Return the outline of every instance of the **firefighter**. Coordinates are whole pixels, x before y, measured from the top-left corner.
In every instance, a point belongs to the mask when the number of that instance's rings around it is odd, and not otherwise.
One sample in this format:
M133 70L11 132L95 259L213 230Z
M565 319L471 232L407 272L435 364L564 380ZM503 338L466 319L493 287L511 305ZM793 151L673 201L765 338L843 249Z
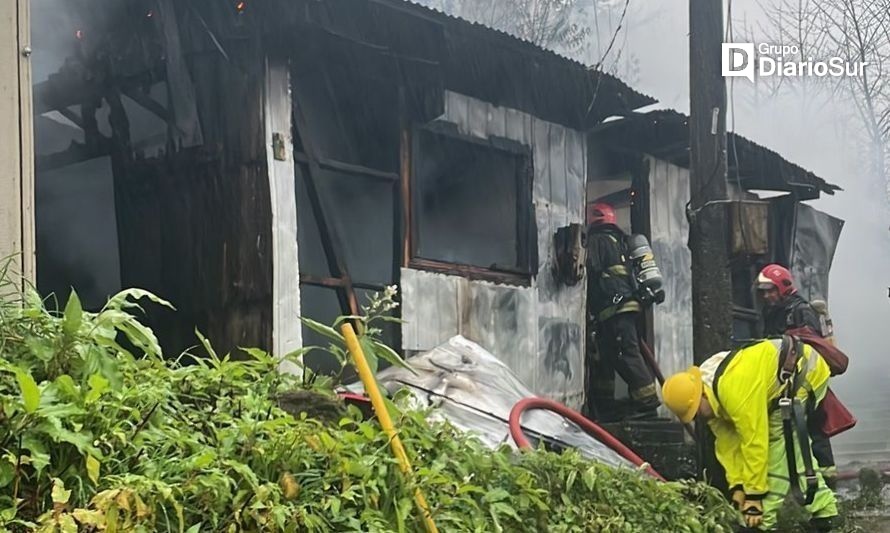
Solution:
M808 327L821 336L825 336L819 314L807 300L800 296L795 285L793 277L789 270L777 264L771 264L764 267L757 276L757 290L763 302L764 332L766 336L780 335L788 330L803 327Z
M811 329L815 334L824 337L831 334L827 329L826 318L812 305L798 293L794 279L789 270L777 264L769 264L761 270L757 278L757 290L764 304L763 314L764 318L764 336L781 335L786 332L804 327ZM813 451L828 485L834 487L837 473L833 452L829 438L821 428L826 414L818 407L809 420L811 438L813 439Z
M597 360L591 360L589 366L592 370L591 399L597 412L603 413L605 406L614 403L614 377L616 371L627 384L631 401L631 417L654 417L660 402L658 397L653 374L646 364L641 353L637 329L637 322L642 306L636 295L626 248L626 236L618 226L614 210L609 204L598 203L587 206L588 233L586 266L588 277L588 331L596 331ZM592 341L588 346L593 347Z
M810 527L812 531L829 531L832 519L838 513L835 495L814 467L805 420L809 408L826 394L830 369L820 355L807 345L787 337L757 341L730 352L721 352L707 359L702 365L671 376L663 385L663 398L666 406L685 424L697 418L707 422L715 437L715 455L724 468L732 502L740 512L746 526L753 529L771 530L776 528L777 514L789 493L793 493L811 514Z

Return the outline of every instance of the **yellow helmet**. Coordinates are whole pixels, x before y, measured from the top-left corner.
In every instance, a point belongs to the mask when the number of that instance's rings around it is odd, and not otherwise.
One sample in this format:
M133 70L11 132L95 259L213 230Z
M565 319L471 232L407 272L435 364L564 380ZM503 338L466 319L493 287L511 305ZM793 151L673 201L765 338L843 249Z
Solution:
M666 380L662 389L663 403L685 424L691 422L697 413L701 401L703 390L702 374L698 367L692 366L687 371L677 373Z

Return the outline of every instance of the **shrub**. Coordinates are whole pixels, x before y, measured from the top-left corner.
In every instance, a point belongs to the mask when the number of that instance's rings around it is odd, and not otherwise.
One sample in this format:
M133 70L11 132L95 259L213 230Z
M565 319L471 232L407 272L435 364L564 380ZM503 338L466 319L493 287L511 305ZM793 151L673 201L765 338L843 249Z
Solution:
M338 408L329 380L318 379L311 383L277 372L279 361L261 350L247 349L247 361L216 355L209 341L200 337L209 356L187 366L164 358L154 334L134 317L140 299L169 304L141 290L128 290L115 295L99 313L84 312L73 293L63 313L50 312L33 290L20 302L0 303L0 526L15 531L36 528L42 531L420 531L411 495L418 484L426 495L441 531L727 531L735 516L719 493L709 487L692 483L659 483L636 471L612 469L586 460L571 452L560 455L539 451L517 455L507 448L492 451L446 424L428 424L423 413L396 409L397 426L416 467L409 480L403 479L376 422L363 420L356 409ZM300 401L311 403L313 395L327 405L324 416L292 415L280 407L278 398L286 398L288 412L301 413ZM395 354L372 338L376 331L366 318L363 343L375 355L392 359Z

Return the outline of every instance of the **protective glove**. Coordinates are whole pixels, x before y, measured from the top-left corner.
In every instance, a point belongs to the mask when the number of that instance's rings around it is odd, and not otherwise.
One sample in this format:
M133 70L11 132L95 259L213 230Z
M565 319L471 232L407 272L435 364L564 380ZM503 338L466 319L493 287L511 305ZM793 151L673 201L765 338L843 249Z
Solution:
M746 499L745 493L741 485L736 485L730 489L730 500L733 506L737 510L741 510L742 506Z
M763 505L761 499L750 499L749 495L744 501L742 505L741 510L746 526L750 528L757 528L762 524L763 518Z

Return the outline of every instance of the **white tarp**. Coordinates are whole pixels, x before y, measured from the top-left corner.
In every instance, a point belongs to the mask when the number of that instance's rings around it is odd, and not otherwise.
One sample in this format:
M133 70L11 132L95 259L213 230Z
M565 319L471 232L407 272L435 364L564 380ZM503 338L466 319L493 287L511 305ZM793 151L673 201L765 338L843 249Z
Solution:
M473 434L492 449L504 443L515 447L507 423L510 411L517 402L534 395L506 365L480 346L458 334L430 351L411 357L408 361L416 374L402 368L391 367L379 372L378 382L391 393L403 388L411 390L419 408L433 407L433 418L448 421L459 429ZM537 435L559 447L574 447L587 457L608 465L634 467L629 462L561 416L547 411L534 410L524 413L522 424L530 441L535 442ZM357 393L363 389L359 383L349 386Z

